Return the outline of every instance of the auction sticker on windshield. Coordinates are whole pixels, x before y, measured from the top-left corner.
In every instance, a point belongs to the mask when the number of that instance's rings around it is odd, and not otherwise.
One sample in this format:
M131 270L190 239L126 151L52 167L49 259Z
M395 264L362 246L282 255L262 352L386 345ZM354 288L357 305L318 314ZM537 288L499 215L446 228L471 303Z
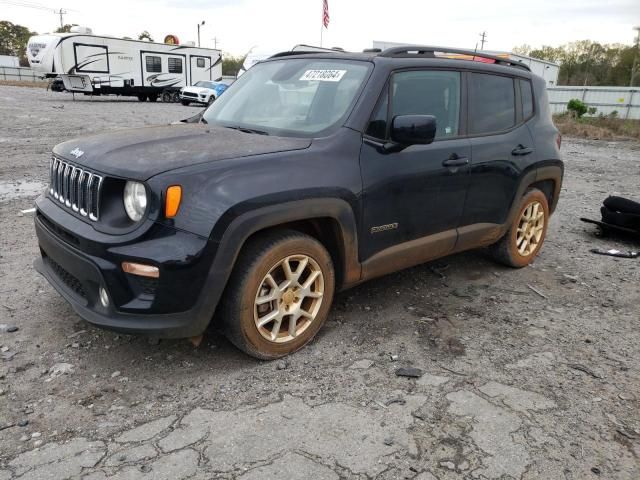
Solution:
M299 80L314 81L320 81L339 82L342 78L346 72L346 70L307 70L300 78Z

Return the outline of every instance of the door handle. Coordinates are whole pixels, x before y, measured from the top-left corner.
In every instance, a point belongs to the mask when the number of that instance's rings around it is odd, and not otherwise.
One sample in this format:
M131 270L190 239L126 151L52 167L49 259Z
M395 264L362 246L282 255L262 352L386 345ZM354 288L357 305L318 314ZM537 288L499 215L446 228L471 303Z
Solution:
M525 146L521 144L511 151L512 155L519 156L527 155L532 153L533 152L533 148L529 147L525 147Z
M454 153L447 159L443 161L442 165L449 168L454 167L458 167L466 165L470 162L469 161L467 157L461 157Z

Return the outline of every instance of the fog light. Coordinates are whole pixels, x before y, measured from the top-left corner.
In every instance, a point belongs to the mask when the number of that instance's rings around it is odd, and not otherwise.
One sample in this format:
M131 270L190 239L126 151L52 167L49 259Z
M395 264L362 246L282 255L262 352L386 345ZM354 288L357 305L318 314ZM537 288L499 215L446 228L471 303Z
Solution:
M106 290L102 287L99 288L99 293L100 301L103 307L107 308L109 305L109 298Z

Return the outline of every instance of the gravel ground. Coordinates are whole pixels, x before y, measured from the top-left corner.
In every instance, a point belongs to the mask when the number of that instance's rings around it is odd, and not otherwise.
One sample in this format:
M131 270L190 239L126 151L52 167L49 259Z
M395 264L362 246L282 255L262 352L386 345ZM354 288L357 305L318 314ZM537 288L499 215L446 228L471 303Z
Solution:
M49 150L57 143L90 132L167 122L195 114L198 108L107 98L93 99L16 87L0 87L0 325L0 478L187 478L414 479L501 478L532 479L640 479L640 299L638 261L589 254L590 247L639 248L628 239L595 237L593 228L578 221L579 216L598 217L599 204L608 194L639 195L640 147L637 143L563 140L566 178L558 210L551 222L547 243L533 266L513 271L492 263L482 251L457 255L369 282L339 295L322 332L311 345L282 362L258 362L240 353L217 333L208 334L198 349L186 341L164 341L154 346L144 339L98 330L82 320L31 266L38 252L32 216L19 211L29 208L46 181ZM417 367L424 373L419 379L397 377L396 368Z

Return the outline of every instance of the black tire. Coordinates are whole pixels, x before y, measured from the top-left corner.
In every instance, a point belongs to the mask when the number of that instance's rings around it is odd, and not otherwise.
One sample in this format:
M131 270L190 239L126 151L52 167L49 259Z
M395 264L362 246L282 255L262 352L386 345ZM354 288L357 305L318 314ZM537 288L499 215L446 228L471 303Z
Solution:
M156 102L158 99L158 95L156 94L152 94L148 95L148 101L151 102Z
M538 254L543 244L548 229L549 213L548 200L545 194L537 189L531 189L525 193L521 200L517 213L509 229L501 239L496 243L490 246L489 250L493 258L500 263L515 268L521 268L530 264ZM518 235L524 213L529 206L538 202L542 207L544 215L541 236L535 243L535 247L529 252L521 253L519 249Z
M162 102L166 103L170 103L174 100L172 100L172 95L170 91L165 90L165 91L162 92L162 97L161 95Z
M214 95L211 95L208 100L207 105L208 106L209 106L214 103L214 102L216 99Z
M323 325L330 309L335 287L335 275L331 257L322 244L312 237L295 231L283 230L265 234L249 240L242 249L226 288L219 312L219 318L223 323L226 336L234 345L247 354L259 359L268 360L280 358L296 351L310 342ZM259 293L264 294L264 280L269 273L275 277L277 265L293 256L304 256L308 258L310 267L313 261L321 273L323 295L316 307L316 314L297 335L289 336L290 319L282 320L280 333L284 333L284 339L273 341L265 337L264 331L267 327L261 332L257 324L260 319L256 300ZM283 295L278 299L268 304L272 311L289 309ZM305 295L301 295L300 306L310 298L302 299ZM285 282L279 284L278 290Z
M180 100L180 96L178 91L173 91L171 94L171 101L174 103L178 103Z
M147 100L147 96L145 95L138 95L137 97L140 102L146 102Z
M190 102L186 100L181 100L181 104L184 106L186 106L190 105Z

